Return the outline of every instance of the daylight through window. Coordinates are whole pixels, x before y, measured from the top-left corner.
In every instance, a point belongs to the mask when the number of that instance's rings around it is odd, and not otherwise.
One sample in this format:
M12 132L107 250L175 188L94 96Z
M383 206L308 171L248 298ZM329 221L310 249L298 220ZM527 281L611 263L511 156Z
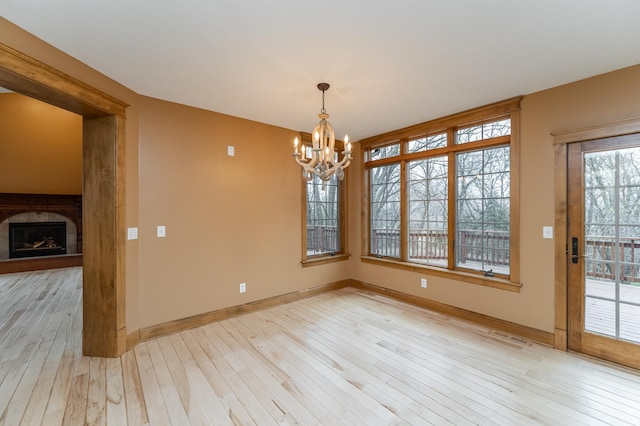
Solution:
M398 263L417 264L453 272L470 272L490 279L499 278L513 281L517 265L513 248L519 237L517 233L517 208L514 204L514 193L517 189L517 171L511 166L517 163L517 130L519 103L518 99L422 124L363 141L362 146L365 161L368 239L363 241L366 255L375 258L387 258Z
M335 175L325 182L315 175L311 180L303 179L303 244L302 261L303 265L315 264L346 259L345 216L345 180L338 180ZM311 135L302 132L301 139L306 149L306 156L311 155Z

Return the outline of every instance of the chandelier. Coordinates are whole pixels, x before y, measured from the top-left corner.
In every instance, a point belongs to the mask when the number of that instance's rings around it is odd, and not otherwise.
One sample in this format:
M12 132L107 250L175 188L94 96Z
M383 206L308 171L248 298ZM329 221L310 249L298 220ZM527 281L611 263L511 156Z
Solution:
M318 83L317 88L322 91L322 108L319 115L320 121L315 127L312 134L312 146L309 154L305 145L301 144L300 149L298 148L299 142L297 136L294 141L294 151L292 155L297 163L303 168L302 173L303 177L308 180L312 180L315 175L324 181L328 181L334 175L341 180L344 178L344 170L350 163L352 159L351 152L351 145L346 134L344 140L344 150L342 153L342 159L338 160L338 154L335 149L335 136L333 127L327 120L329 116L325 109L324 100L324 93L331 86L327 83Z

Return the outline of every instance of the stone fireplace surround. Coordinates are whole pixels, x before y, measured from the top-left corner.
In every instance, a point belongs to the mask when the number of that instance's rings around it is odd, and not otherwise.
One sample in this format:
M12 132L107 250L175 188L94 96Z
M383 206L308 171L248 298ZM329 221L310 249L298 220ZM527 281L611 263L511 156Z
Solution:
M54 194L34 194L0 193L0 273L4 273L82 265L82 195ZM50 222L53 221L67 221L67 255L25 259L8 259L8 222Z

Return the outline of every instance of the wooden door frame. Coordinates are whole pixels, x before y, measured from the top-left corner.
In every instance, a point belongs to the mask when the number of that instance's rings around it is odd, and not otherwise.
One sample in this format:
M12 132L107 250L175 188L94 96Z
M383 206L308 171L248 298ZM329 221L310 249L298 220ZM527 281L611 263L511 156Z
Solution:
M125 174L125 121L127 104L8 46L0 43L0 86L18 92L83 116L83 302L83 354L89 356L114 357L124 353L126 348L125 295L125 218L124 214Z
M626 120L578 129L552 133L554 141L555 160L554 158L555 180L554 196L555 200L555 263L554 267L555 275L555 295L554 348L567 351L568 315L568 215L567 201L568 157L568 144L610 137L640 133L640 117Z

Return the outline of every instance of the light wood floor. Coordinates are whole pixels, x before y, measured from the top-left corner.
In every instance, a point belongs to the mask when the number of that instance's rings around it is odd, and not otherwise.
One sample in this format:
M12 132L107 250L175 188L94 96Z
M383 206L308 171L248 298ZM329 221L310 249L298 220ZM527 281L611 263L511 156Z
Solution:
M371 294L349 288L142 343L119 359L88 358L80 356L81 304L81 268L0 275L0 425L108 424L115 425L277 424L326 425L444 424L519 425L535 424L570 425L611 424L640 424L640 376L638 372L527 342L508 335Z

